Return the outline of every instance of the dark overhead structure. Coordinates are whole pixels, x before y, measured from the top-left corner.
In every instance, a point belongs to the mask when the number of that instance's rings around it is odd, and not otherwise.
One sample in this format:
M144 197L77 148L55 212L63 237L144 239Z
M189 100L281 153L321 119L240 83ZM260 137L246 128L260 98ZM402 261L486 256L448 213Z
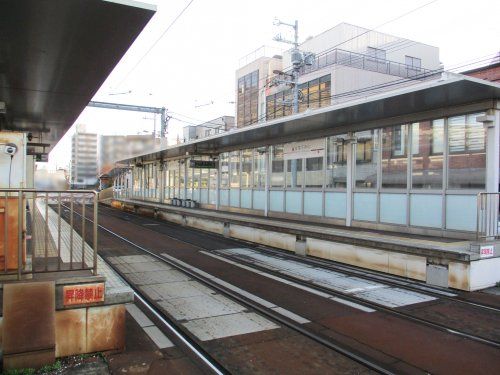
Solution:
M134 1L122 0L105 1L95 0L23 0L3 0L0 15L0 130L11 130L41 133L43 142L50 143L52 147L65 134L143 29L155 13L155 6Z

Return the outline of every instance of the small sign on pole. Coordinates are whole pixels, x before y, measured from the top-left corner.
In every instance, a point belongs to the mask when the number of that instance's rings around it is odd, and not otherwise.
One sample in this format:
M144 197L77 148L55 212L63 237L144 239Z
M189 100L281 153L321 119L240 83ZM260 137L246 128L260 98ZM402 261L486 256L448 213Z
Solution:
M480 246L480 257L483 258L493 257L494 255L494 245L487 245L485 246Z

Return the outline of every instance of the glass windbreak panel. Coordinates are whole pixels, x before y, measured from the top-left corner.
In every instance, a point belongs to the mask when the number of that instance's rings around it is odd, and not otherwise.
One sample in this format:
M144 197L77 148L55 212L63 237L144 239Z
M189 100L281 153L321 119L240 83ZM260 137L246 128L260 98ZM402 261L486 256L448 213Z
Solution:
M246 149L248 150L243 150L241 156L241 188L247 188L251 187L252 167L252 149Z
M284 185L284 168L283 149L283 145L277 145L272 148L272 152L271 179L271 187L278 187L282 188Z
M230 153L230 187L233 188L239 188L240 186L240 182L239 178L240 174L240 155L239 151L235 151Z
M179 175L179 186L180 188L184 188L185 186L185 177L186 179L185 172L185 164L186 160L182 160L185 162L180 164Z
M260 151L260 152L256 150L254 154L254 165L253 172L254 170L253 185L256 188L265 188L266 173L265 158L267 157L267 153Z
M200 169L196 168L193 169L193 173L192 186L194 189L198 189L200 186Z
M186 172L186 185L187 189L191 189L193 186L193 168L190 168L188 163L187 171ZM187 161L188 162L189 164L189 161Z
M347 135L343 135L333 136L328 138L327 147L327 158L326 181L326 188L345 188L347 185L347 149L348 145L344 141Z
M412 162L412 188L417 189L441 189L443 177L443 155L444 133L444 119L429 121L425 121L418 123L412 123L411 128L412 140L411 144Z
M220 188L228 188L229 186L229 155L228 153L224 153L220 155L220 162L219 166L220 170Z
M448 120L448 144L449 150L448 173L448 189L485 189L485 179L486 155L485 151L486 135L483 124L476 122L476 117L482 115L481 113L471 114L472 115L451 117Z
M379 158L378 150L379 138L379 129L359 132L354 133L357 139L356 150L355 186L362 188L377 188L377 173Z
M208 181L209 173L209 169L203 168L200 173L200 187L203 189L207 189L208 187Z
M215 169L210 169L208 170L209 174L209 189L215 191L217 188L217 170Z
M302 188L303 184L302 160L303 159L294 159L292 160L287 160L286 186L289 188Z
M383 129L382 142L382 188L393 188L406 189L407 185L407 169L408 165L407 148L407 125L399 125L397 126L387 127Z
M306 176L305 180L307 188L322 188L323 186L324 175L323 172L323 157L316 157L312 158L306 158Z

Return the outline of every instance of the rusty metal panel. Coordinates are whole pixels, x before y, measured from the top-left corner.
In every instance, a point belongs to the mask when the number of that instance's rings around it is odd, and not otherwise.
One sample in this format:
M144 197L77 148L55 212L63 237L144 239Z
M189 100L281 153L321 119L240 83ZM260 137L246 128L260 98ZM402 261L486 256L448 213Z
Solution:
M55 327L56 349L55 353L56 357L62 357L77 354L86 353L86 334L87 336L86 328L87 312L85 307L80 309L76 309L57 311L55 317Z
M0 198L0 270L16 270L18 267L18 251L19 231L18 196L5 197L3 194ZM22 242L23 246L22 255L23 266L26 261L26 242L23 235ZM25 229L23 224L22 232L24 235ZM22 222L25 222L23 215ZM25 203L23 201L23 207L25 207Z
M5 284L3 296L3 338L4 366L12 366L33 367L52 362L55 354L55 287L54 282L33 282L27 283Z
M112 306L92 307L87 309L87 352L94 352L112 350L123 350L125 345L125 327L126 309L124 305L114 305Z

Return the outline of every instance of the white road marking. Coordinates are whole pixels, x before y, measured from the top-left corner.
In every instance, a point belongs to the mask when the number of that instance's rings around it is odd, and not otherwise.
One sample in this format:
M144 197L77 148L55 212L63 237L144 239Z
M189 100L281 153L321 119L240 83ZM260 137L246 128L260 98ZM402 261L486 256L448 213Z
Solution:
M144 331L151 339L159 349L169 348L174 346L174 345L152 321L151 321L134 303L126 304L126 309L133 318Z
M389 307L399 307L429 301L437 299L425 294L392 287L382 282L377 282L364 279L360 277L347 275L342 273L321 268L311 268L308 264L303 267L298 267L298 262L294 261L292 262L277 256L262 254L251 249L241 248L229 249L218 250L219 253L229 254L247 262L260 266L267 261L270 268L274 269L283 274L298 278L329 289L338 291L355 296L361 299ZM233 264L238 265L235 261L229 261ZM218 259L228 261L220 256ZM255 271L261 274L265 274L260 271ZM274 275L272 278L279 281Z
M205 251L200 251L204 254L228 263L233 264L238 267L246 269L251 272L259 274L263 276L294 287L320 296L326 298L333 300L337 302L351 307L365 312L372 312L376 311L376 310L357 304L353 302L342 299L334 296L297 283L268 274L259 270L254 269L237 263L226 259L222 257Z
M247 298L268 308L272 308L274 309L278 308L281 310L276 310L281 314L295 321L300 324L309 323L310 321L292 312L278 306L271 302L261 298L251 293L233 285L226 282L212 275L210 279L214 282L231 290ZM204 272L195 267L171 257L167 254L160 254L175 262L179 262L184 266L192 271L197 273ZM202 253L206 253L203 250Z

